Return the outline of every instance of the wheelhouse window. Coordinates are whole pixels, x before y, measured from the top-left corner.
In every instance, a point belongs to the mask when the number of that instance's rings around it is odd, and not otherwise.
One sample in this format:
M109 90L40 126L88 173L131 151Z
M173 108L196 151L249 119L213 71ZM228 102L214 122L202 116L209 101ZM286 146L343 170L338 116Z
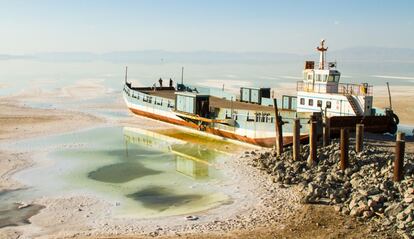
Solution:
M303 105L305 105L305 99L303 98L300 99L300 104Z
M331 108L331 101L327 101L326 104L326 108Z
M317 100L317 107L322 107L322 100Z
M313 99L309 99L308 101L308 105L311 106L313 106Z

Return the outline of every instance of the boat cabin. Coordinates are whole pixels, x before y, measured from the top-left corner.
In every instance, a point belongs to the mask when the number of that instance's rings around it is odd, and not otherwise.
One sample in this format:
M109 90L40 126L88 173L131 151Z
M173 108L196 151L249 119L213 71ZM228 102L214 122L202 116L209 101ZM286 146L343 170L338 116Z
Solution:
M316 48L320 53L319 65L316 69L314 61L306 61L303 73L303 81L297 82L297 112L326 112L327 116L364 116L375 114L372 108L372 86L370 86L366 83L358 84L344 84L339 82L341 76L340 72L336 69L336 63L332 62L326 63L326 53L328 48L324 46L325 40L322 40L320 46Z
M201 117L208 118L209 116L209 95L207 95L191 92L181 91L177 91L179 92L175 92L176 99L175 100L176 104L174 105L176 106L175 110L180 112L197 115Z

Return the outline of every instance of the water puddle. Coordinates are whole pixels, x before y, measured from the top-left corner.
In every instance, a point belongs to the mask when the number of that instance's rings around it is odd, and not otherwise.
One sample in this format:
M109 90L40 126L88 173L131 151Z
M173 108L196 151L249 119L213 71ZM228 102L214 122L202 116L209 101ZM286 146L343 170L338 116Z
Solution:
M150 175L160 174L162 171L153 170L144 166L144 165L138 162L124 162L122 163L118 163L105 166L101 167L96 170L89 173L88 177L95 180L108 183L124 183L138 178L143 177Z
M142 203L144 207L159 211L164 211L172 207L178 207L191 202L201 199L202 196L197 194L177 194L173 192L169 189L157 186L145 188L139 191L126 196Z
M217 168L217 164L229 158L229 153L241 150L240 146L223 141L198 136L191 133L180 132L175 129L150 131L136 128L106 127L74 133L48 137L38 140L27 140L18 144L17 148L48 151L47 156L36 158L36 166L16 174L16 178L29 187L16 194L13 200L20 201L30 200L46 196L61 196L78 194L96 196L114 205L113 215L123 217L136 217L143 218L185 214L205 210L223 204L231 203L231 197L224 192L223 185L227 179L225 174Z
M16 193L16 191L0 191L0 198L1 201L0 206L0 228L12 226L18 226L26 224L30 224L29 218L37 214L40 210L45 207L41 205L26 205L12 202L8 199L13 196L11 195Z

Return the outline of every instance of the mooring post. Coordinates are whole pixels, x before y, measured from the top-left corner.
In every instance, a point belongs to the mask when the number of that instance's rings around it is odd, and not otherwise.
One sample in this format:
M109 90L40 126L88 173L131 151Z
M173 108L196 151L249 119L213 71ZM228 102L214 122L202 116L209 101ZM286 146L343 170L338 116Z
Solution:
M349 161L348 163L349 153L349 132L347 128L341 128L340 133L340 167L343 171L348 167Z
M295 118L293 124L293 160L300 160L300 124L300 120L299 118Z
M317 121L313 121L313 117L310 123L309 139L310 153L310 159L308 163L309 165L313 165L316 164L317 156Z
M283 139L282 124L281 120L279 116L278 108L277 104L277 100L275 97L273 100L275 112L275 121L276 139L276 151L277 155L281 155L283 152Z
M400 131L398 131L397 134L396 141L404 141L405 139L405 133Z
M403 176L403 172L404 164L403 166L404 161L405 147L405 141L403 140L399 140L397 141L396 142L395 154L394 167L394 175L393 180L396 182L398 182L402 180Z
M364 130L364 125L362 124L357 124L356 127L356 142L355 149L357 153L361 152L363 150L363 146Z
M330 145L330 119L329 117L325 117L325 121L323 135L323 145L326 146Z

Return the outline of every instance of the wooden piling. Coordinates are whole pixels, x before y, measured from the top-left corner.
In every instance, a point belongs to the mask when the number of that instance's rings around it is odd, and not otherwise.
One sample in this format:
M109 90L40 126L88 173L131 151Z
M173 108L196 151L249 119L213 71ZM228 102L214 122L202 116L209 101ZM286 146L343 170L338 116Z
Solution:
M316 164L317 160L317 121L311 121L310 123L309 140L310 152L310 156L309 165L313 165Z
M283 139L282 124L281 120L279 116L278 108L277 104L277 100L275 97L273 100L274 104L275 114L275 121L276 139L276 151L277 155L281 155L283 152Z
M357 153L361 152L363 150L363 146L364 130L364 125L362 124L357 124L356 127L356 142L355 149Z
M300 126L300 120L299 118L295 118L293 124L293 160L300 160Z
M399 182L400 181L403 179L403 172L404 164L403 166L404 161L405 147L405 141L401 140L397 141L396 142L395 152L394 167L394 172L393 179L395 182Z
M405 133L400 131L398 131L397 134L396 141L404 141L405 139Z
M330 119L329 117L325 117L325 121L323 135L323 145L326 146L330 145Z
M340 167L343 171L347 168L349 164L348 160L349 158L349 133L348 129L345 128L341 128L340 133Z

